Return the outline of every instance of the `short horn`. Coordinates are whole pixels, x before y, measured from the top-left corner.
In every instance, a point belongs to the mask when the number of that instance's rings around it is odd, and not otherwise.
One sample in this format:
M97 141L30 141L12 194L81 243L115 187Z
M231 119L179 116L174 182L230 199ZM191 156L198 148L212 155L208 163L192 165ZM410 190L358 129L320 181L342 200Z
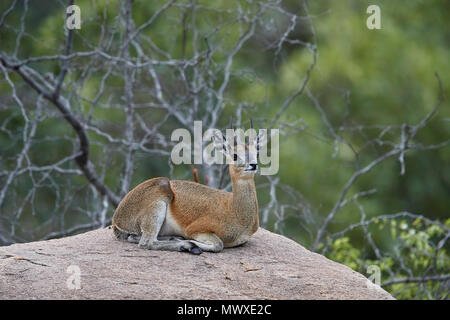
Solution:
M253 129L253 121L251 117L250 120L250 128Z
M230 129L233 129L233 125L232 116L230 116Z

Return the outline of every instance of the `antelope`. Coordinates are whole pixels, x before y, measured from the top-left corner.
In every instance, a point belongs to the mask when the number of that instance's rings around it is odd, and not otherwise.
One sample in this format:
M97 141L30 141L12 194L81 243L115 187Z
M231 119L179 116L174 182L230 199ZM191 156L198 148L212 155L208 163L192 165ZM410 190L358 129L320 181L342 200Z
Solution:
M213 252L219 252L226 248L238 246L246 243L249 239L259 228L258 203L254 180L254 176L258 169L257 160L259 148L266 142L264 130L257 135L251 133L247 144L234 135L232 144L217 130L212 139L215 150L224 154L229 165L229 171L232 187L232 192L217 189L191 181L179 180L170 180L164 177L155 178L144 181L129 192L119 204L113 216L112 223L113 232L118 239L138 244L140 248L156 250L183 251L198 255L204 251ZM245 150L244 155L236 150ZM251 128L253 133L253 124L251 120ZM230 129L234 128L231 121Z

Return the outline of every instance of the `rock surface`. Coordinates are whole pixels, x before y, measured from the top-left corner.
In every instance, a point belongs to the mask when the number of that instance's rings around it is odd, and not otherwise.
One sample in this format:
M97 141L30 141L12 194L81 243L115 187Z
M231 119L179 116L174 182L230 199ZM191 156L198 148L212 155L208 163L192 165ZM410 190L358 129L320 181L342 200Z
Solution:
M139 249L137 245L117 240L112 236L112 230L105 228L65 238L0 247L0 299L392 299L391 295L377 286L373 285L362 275L343 265L333 262L318 254L309 251L293 241L260 228L247 244L236 248L226 249L220 253L207 253L197 256L179 252L155 251ZM80 271L80 289L68 289L77 285L73 279L78 267Z

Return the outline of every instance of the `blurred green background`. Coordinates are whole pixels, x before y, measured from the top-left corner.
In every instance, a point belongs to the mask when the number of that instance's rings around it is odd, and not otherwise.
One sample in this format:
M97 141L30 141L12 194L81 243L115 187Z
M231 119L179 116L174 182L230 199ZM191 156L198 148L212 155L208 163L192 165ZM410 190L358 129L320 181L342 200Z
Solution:
M308 2L315 35L302 21L290 36L310 42L315 38L317 45L317 62L311 72L308 88L323 108L331 127L357 150L364 147L359 160L363 166L388 149L375 145L365 146L366 142L378 136L384 126L416 125L435 107L439 96L439 86L435 76L437 71L447 96L450 88L449 56L450 32L450 1L358 1L354 0L330 1L321 0ZM331 211L342 189L355 170L355 156L348 146L335 140L310 98L305 93L295 98L280 119L280 123L302 120L303 127L281 138L279 181L302 193L304 203L319 220ZM406 173L400 176L400 163L395 158L389 159L359 179L351 189L350 194L375 188L377 193L359 200L368 218L407 210L444 223L450 216L450 148L446 146L430 151L410 151L405 155ZM287 97L300 86L313 60L312 52L303 46L285 44L278 54L265 46L275 35L258 29L255 37L246 43L233 62L233 70L242 70L241 76L234 75L226 92L227 104L220 122L224 127L239 102L245 100L252 106L244 114L245 121L251 116L262 119L275 117ZM57 219L43 226L62 206L55 205L57 196L50 183L36 191L37 206L26 205L17 223L33 231L38 225L40 230L18 235L26 241L34 240L64 224L86 223L91 219L78 208L91 205L84 177L56 176L53 183L71 188L73 197L64 212L64 219ZM18 52L18 58L55 54L63 51L65 40L61 10L63 3L54 1L30 1L26 21L27 33ZM49 117L38 128L36 141L29 153L37 166L53 163L72 153L73 147L61 137L74 135L71 129L61 118ZM179 23L183 10L173 7L142 33L176 58L192 55L189 32L186 49L182 49L182 34ZM81 7L83 24L79 36L74 39L74 51L90 50L83 38L95 43L101 31L96 19L106 13L112 24L120 6L120 1L87 1L75 1ZM109 160L104 182L116 192L123 168L123 158L104 150L105 139L90 131L92 162ZM450 138L450 105L445 101L426 127L420 131L415 142L425 145L442 143ZM132 186L154 176L169 176L170 172L166 157L156 156L149 157L137 151ZM286 214L281 224L275 225L276 217L271 215L266 228L284 234L309 248L311 239L301 226L302 220L293 209ZM5 128L16 134L20 133L24 124L19 111L6 107L11 96L11 89L2 78L0 85L0 98L3 102L0 112L0 123L12 116ZM15 164L15 156L22 148L21 142L0 131L1 160L0 170L10 170ZM0 210L4 218L26 195L33 182L26 176L20 176ZM114 136L120 137L124 111L96 108L93 117L104 121ZM336 232L360 220L360 211L356 205L348 205L339 212L328 231ZM142 25L161 5L162 1L134 1L133 18L136 25ZM237 25L232 25L217 33L221 46L213 55L218 63L239 35ZM91 99L97 94L103 74L98 70L80 87L67 87L66 92L74 90ZM331 256L347 264L352 264L351 250L362 250L367 243L360 229L350 233L350 246L343 257ZM367 7L373 3L381 7L381 30L370 30L366 27ZM17 34L3 27L0 31L0 49L8 53L14 51ZM373 236L387 252L395 246L396 237L388 231L381 230ZM162 110L139 111L150 127L166 116ZM197 3L222 9L235 8L237 2L246 7L246 1L204 1ZM198 21L198 27L205 32L218 21L216 13L205 13ZM106 93L123 90L123 78L113 75L106 82ZM37 71L58 73L61 67L58 63L32 64ZM176 167L172 177L191 179L189 166ZM283 7L292 12L303 14L299 1L283 1ZM6 21L12 25L20 21L23 8L22 2ZM162 130L167 136L180 125L172 118ZM86 116L89 112L89 103L79 100L76 109ZM400 130L393 128L387 136L397 144L400 140ZM37 97L25 94L27 88L23 86L24 101L32 108ZM146 103L147 96L137 88L135 98L138 103ZM266 190L258 194L261 205L267 204L270 199ZM443 273L449 273L448 257L444 256L445 262L439 270ZM289 196L281 191L277 197L280 202L289 201ZM267 23L286 23L274 16L267 18ZM0 4L0 12L4 12L10 3L4 0ZM371 250L364 253L366 259L375 259ZM79 75L75 71L67 76L74 81ZM257 177L257 184L265 184L265 177ZM18 75L10 74L11 80L20 82ZM405 298L418 297L411 291ZM38 140L47 136L56 137L51 140ZM164 73L164 67L159 67L158 72ZM10 228L5 218L5 230ZM268 123L260 120L260 126ZM338 244L334 253L341 249Z

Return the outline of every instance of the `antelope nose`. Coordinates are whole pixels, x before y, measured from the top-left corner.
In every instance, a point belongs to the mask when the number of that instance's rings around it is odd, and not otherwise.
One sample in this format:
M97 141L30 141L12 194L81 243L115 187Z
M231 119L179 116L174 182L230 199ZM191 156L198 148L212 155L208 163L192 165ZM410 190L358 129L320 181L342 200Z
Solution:
M257 168L257 164L250 164L251 170L256 170Z

